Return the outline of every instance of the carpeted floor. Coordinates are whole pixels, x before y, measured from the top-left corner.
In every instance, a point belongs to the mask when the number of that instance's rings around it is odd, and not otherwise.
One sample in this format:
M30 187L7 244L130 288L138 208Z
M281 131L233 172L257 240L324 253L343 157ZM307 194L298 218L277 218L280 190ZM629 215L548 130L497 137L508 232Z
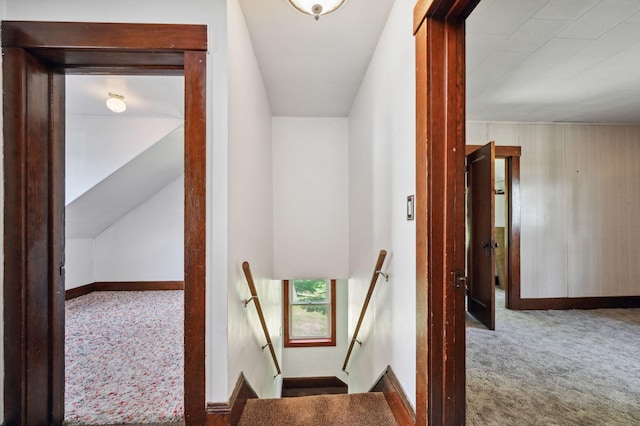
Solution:
M600 425L617 426L640 425L640 309L575 310L571 311L512 311L504 309L504 292L499 291L495 331L489 331L471 317L467 321L467 425L572 425L581 426Z
M298 426L398 426L383 394L376 392L374 393L309 396L277 399L249 399L246 405L238 426L273 426L277 425Z
M183 417L183 291L145 291L141 292L95 292L66 302L65 379L65 425L95 425L181 422Z

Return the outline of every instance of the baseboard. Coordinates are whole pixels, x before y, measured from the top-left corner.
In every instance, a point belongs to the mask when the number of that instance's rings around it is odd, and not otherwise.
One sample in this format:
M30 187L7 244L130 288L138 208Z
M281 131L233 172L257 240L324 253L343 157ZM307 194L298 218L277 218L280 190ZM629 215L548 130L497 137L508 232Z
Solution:
M65 300L69 300L78 297L83 296L95 291L136 291L169 290L184 290L184 281L133 281L131 282L95 282L71 289L65 291Z
M228 402L220 403L208 403L206 408L207 418L207 426L236 426L239 422L241 416L248 399L254 398L258 398L257 394L245 377L241 372Z
M90 283L82 286L71 289L65 291L65 300L69 300L89 294L95 291L94 283Z
M415 425L415 412L393 370L388 366L374 385L369 392L380 392L384 393L387 402L395 418L399 425Z
M306 377L284 378L282 388L287 389L319 388L333 387L340 388L346 388L349 386L337 377L333 376L323 376L319 377Z
M640 308L640 296L622 296L620 297L593 297L571 298L548 298L520 299L513 300L511 309L518 310L558 310L581 309L627 308Z

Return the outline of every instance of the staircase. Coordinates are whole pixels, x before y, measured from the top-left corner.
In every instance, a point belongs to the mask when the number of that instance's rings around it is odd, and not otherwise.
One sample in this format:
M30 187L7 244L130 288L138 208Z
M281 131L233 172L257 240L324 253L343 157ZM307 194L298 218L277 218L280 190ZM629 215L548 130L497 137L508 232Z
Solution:
M394 426L398 425L383 393L378 391L358 394L340 394L320 395L275 399L248 399L239 422L239 426L273 426L277 425L300 426Z

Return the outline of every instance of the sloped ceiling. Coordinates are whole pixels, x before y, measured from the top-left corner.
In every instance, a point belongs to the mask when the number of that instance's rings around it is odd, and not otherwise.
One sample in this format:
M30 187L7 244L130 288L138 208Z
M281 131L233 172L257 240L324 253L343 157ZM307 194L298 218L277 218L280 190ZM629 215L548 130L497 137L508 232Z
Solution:
M182 77L129 76L66 76L67 137L66 142L66 185L67 189L66 230L67 238L93 238L123 216L180 176L183 172L183 137L184 83ZM124 96L128 109L119 115L107 110L105 103L109 92L115 92Z
M66 209L66 238L94 238L134 208L183 174L184 138L184 127L179 127L100 182L68 205Z

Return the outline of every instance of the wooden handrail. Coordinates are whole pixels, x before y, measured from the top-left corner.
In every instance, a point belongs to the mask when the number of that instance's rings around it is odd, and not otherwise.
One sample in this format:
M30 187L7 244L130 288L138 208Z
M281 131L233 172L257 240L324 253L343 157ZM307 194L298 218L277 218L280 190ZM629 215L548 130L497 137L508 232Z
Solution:
M376 263L367 294L365 298L357 324L355 329L354 334L349 346L342 369L345 373L349 374L346 369L355 343L358 342L357 337L375 287L378 277L382 274L388 280L388 275L384 273L381 269L387 254L386 250L380 250L378 258Z
M279 365L268 329L266 323L260 302L250 268L249 262L245 261L242 266L250 291L251 295L250 299L245 300L245 308L253 300L267 343L262 347L263 351L268 345L277 373L274 378L281 374L281 370Z

